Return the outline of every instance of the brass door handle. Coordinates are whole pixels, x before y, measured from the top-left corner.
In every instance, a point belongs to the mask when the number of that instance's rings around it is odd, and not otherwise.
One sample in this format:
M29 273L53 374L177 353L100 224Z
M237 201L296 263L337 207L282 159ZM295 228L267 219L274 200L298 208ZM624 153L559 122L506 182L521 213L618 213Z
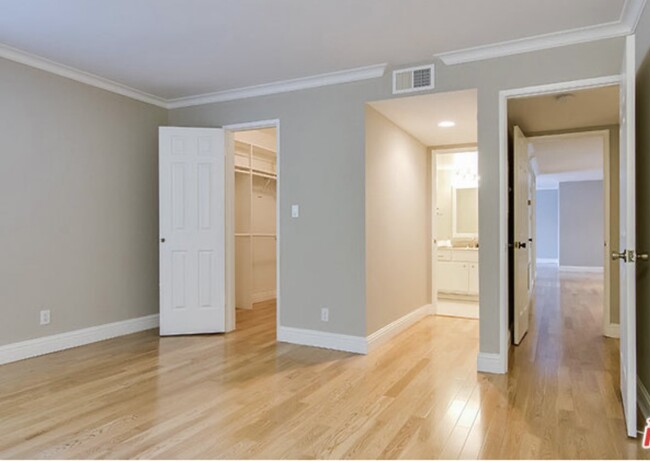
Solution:
M617 260L621 260L627 262L627 251L625 250L621 252L612 252L611 255L611 259L615 261Z
M648 253L638 253L637 256L637 260L647 262L650 258Z

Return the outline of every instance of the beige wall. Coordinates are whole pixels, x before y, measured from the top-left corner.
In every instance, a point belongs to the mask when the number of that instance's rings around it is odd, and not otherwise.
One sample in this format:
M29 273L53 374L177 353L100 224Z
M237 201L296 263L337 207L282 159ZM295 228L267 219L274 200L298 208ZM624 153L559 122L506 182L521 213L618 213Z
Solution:
M431 285L431 156L427 148L414 138L367 104L366 109L365 201L366 225L366 333L370 334L416 309L430 303Z
M157 128L167 122L168 111L0 58L0 240L3 244L0 268L0 345L157 313L158 309L158 203ZM39 326L40 309L51 309L51 325Z
M636 105L637 115L636 119L637 147L636 163L637 173L637 249L642 252L650 252L650 215L647 211L650 207L650 183L647 179L650 175L650 108L650 9L647 5L637 28L637 90ZM650 264L638 263L637 268L637 359L639 379L646 389L650 391ZM645 402L647 406L650 402Z

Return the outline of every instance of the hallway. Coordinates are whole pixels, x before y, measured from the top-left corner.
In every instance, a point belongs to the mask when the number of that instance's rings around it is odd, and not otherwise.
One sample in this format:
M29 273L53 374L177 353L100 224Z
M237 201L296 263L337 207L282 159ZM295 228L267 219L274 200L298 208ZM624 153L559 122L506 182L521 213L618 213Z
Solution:
M473 320L430 316L366 357L275 342L275 304L259 304L251 311L238 312L240 329L232 334L159 338L156 331L140 333L0 367L0 458L115 458L132 457L173 458L554 458L648 458L650 453L626 437L618 394L617 341L600 336L601 275L561 274L547 266L538 271L537 300L532 327L521 346L512 350L509 376L476 374L478 323Z

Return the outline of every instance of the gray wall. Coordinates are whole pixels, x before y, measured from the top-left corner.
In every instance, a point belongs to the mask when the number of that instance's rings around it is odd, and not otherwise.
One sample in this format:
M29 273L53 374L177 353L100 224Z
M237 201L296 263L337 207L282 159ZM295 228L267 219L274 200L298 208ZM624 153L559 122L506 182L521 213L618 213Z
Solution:
M650 174L650 117L650 10L647 4L637 29L637 64L636 131L637 153L636 157L637 179L636 183L637 191L637 249L642 252L650 252L650 215L647 211L650 207L650 183L647 179ZM638 263L637 268L637 356L638 376L646 389L650 389L650 308L650 264Z
M383 78L366 81L235 101L170 110L170 124L184 126L218 126L242 122L277 118L281 120L280 187L280 203L282 234L280 253L281 325L363 336L366 332L365 241L365 161L364 134L365 102L391 98L391 68ZM490 270L480 270L480 350L487 353L499 351L499 307L502 301L499 296L499 230L499 131L498 90L615 74L619 72L623 40L618 38L453 66L437 63L435 80L437 92L478 88L478 137L480 188L479 194L480 258L481 266ZM291 203L301 203L301 218L294 220L290 218ZM330 307L330 323L319 321L321 307Z
M538 190L536 193L536 236L537 240L536 247L536 253L537 259L558 259L559 244L558 240L559 224L558 190Z
M4 242L0 267L0 345L33 338L158 313L157 127L167 122L168 111L0 58L0 211L0 241ZM51 325L39 326L40 309L51 309Z
M365 202L366 222L366 333L370 334L418 308L430 303L431 285L431 155L426 147L391 121L368 105L366 111Z
M603 181L582 181L578 182L560 182L559 192L560 266L573 266L602 267L604 262L604 198Z

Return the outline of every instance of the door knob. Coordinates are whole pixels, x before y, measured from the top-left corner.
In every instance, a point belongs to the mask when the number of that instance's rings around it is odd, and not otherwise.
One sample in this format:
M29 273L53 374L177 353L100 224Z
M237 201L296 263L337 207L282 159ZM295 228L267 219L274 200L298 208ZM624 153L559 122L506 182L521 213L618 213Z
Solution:
M611 259L615 261L617 260L621 260L627 262L627 251L625 250L621 252L612 252L611 257Z
M648 253L638 253L637 256L637 260L647 262L650 258Z
M526 247L526 242L521 242L515 241L514 244L514 248L517 249L525 249Z

